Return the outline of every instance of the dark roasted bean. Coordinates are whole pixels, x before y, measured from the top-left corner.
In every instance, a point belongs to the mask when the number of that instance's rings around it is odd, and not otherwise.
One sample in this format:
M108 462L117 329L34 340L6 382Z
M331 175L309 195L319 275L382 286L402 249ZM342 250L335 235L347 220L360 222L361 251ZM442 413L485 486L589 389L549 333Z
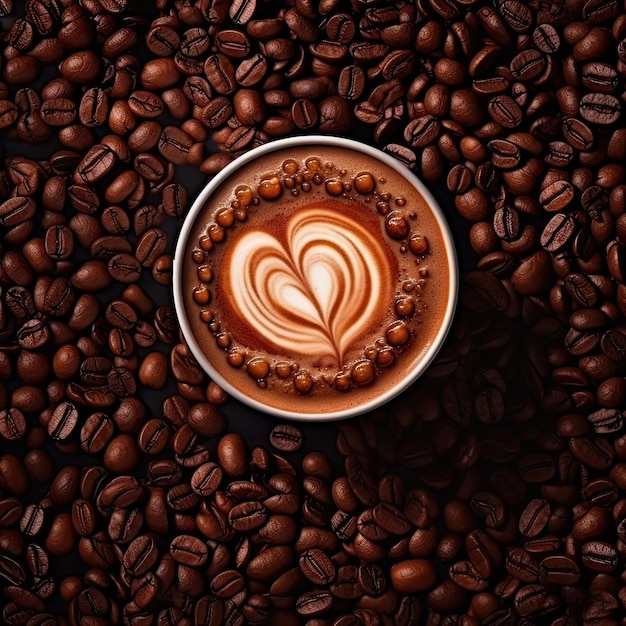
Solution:
M545 558L541 561L540 566L539 573L542 580L548 583L566 585L575 584L580 580L581 573L577 563L568 557L560 555L553 555Z
M300 569L306 578L314 584L322 586L327 585L333 582L336 573L334 565L328 556L320 549L313 548L304 552L300 555L299 562Z

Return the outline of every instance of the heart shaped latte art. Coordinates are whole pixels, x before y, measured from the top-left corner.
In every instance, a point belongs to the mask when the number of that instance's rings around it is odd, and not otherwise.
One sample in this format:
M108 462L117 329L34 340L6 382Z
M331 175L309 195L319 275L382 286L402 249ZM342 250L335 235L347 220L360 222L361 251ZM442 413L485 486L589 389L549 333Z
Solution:
M230 287L233 306L252 333L282 352L284 356L318 356L331 357L341 364L347 352L380 322L380 317L388 308L393 292L397 272L386 244L374 236L364 220L360 220L341 210L341 204L329 208L325 202L308 204L290 215L279 238L262 230L250 230L232 241L222 270Z

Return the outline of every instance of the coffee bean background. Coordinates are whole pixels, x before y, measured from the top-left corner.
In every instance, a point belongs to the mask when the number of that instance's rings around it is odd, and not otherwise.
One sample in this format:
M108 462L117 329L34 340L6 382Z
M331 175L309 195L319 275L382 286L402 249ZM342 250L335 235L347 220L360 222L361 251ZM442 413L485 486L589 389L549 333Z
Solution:
M478 0L300 0L281 2L202 0L1 0L0 152L0 604L3 623L14 625L207 625L406 626L619 625L626 607L626 435L624 430L626 341L626 127L623 114L626 71L626 4L617 0L486 1ZM238 405L204 375L181 339L170 295L172 253L180 223L197 191L236 155L276 137L313 132L354 137L383 148L430 184L455 230L463 275L458 311L447 344L424 378L391 404L361 418L335 424L283 424Z

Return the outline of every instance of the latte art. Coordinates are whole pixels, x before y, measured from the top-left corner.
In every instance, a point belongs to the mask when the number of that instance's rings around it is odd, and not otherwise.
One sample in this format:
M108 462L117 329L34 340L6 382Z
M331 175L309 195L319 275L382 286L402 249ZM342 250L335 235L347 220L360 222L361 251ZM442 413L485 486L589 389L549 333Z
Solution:
M287 218L282 232L269 233L260 228L248 230L230 243L220 276L223 284L227 284L232 306L242 320L253 320L252 333L262 345L269 344L275 351L291 358L318 356L329 358L341 366L346 354L380 316L381 303L390 303L397 274L397 264L379 237L375 238L356 211L347 211L345 205L331 201L318 201L300 208Z

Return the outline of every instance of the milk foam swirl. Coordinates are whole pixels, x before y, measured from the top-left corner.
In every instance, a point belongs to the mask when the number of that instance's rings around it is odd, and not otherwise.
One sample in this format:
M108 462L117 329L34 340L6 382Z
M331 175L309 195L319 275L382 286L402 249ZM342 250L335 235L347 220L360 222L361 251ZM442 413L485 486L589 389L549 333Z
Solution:
M372 328L388 308L395 284L397 272L383 242L373 235L367 224L341 210L341 204L318 202L301 207L289 217L284 227L284 237L277 237L260 229L249 230L232 241L223 270L232 295L232 304L243 320L248 320L251 331L289 356L318 356L331 357L341 364L348 350Z

